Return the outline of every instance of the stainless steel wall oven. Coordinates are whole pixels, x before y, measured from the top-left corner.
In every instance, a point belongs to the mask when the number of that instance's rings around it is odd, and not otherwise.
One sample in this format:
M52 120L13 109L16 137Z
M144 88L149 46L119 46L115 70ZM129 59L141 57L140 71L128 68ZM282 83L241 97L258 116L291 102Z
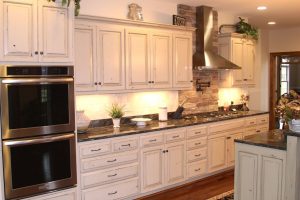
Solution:
M1 132L3 152L4 179L5 193L6 199L21 198L76 185L76 141L74 132L75 128L74 103L74 89L73 66L0 66L1 110Z

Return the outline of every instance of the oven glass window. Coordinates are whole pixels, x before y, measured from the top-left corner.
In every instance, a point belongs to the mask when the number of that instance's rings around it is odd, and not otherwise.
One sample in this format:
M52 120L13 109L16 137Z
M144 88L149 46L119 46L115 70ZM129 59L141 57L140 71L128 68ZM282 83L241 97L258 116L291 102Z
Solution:
M60 180L72 177L71 176L70 146L70 140L64 140L60 141L48 143L35 144L20 146L11 147L10 151L11 155L12 188L15 189L38 184Z
M46 85L37 84L33 85L8 85L9 123L9 129L26 128L44 126L64 124L69 124L68 91L68 84L48 84Z

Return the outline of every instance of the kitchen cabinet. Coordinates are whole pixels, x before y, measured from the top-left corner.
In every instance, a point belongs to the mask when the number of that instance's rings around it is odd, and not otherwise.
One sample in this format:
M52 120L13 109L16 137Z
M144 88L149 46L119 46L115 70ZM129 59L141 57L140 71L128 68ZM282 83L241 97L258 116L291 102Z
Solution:
M174 44L173 51L173 85L176 89L176 87L181 88L188 88L192 86L193 79L192 78L192 34L189 34L175 33L173 37Z
M71 188L73 189L68 189L56 192L50 193L52 194L47 194L34 197L25 198L24 200L75 200L79 199L77 197L76 188Z
M286 151L274 149L239 143L237 143L236 146L235 185L235 199L240 200L264 200L269 199L280 200L284 199L285 183L285 175Z
M243 135L243 131L237 131L234 133L230 134L227 138L227 165L228 167L233 166L234 166L235 160L235 144L234 140L237 139L242 139Z
M256 49L255 40L247 38L243 35L234 33L230 34L223 34L219 35L219 53L220 55L236 64L242 68L241 70L234 70L230 71L222 72L221 77L221 86L226 87L237 86L254 85L255 83L254 77L255 69L255 59Z
M227 136L223 134L223 135L212 137L208 139L208 171L210 172L217 171L226 167L227 162L226 158L227 150L226 141L227 143Z
M61 2L49 2L46 0L5 0L0 2L0 8L4 14L0 16L0 22L3 28L0 35L1 39L0 56L0 61L11 62L47 63L73 63L73 21L74 19L73 4L69 7L65 6L61 6Z
M117 90L125 89L125 83L124 50L124 28L118 26L108 25L81 24L77 23L75 30L75 71L75 82L77 91L94 91Z

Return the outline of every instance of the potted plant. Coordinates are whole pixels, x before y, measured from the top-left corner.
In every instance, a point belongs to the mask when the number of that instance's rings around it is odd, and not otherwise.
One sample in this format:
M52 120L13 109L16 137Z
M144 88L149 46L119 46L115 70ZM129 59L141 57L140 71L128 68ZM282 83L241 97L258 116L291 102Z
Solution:
M75 16L78 16L79 15L80 5L80 1L82 0L74 0L75 8ZM71 0L61 0L62 2L62 4L63 6L67 4L67 6L69 6L71 2ZM51 2L56 2L56 0L48 0L49 2L53 1Z
M295 132L299 132L300 134L300 97L297 92L296 92L292 90L290 92L282 95L280 99L279 99L276 107L275 110L276 115L282 119L283 119L283 121L289 125L289 129Z
M109 116L112 118L113 122L113 127L116 128L120 127L120 119L124 116L125 112L124 110L124 106L122 106L117 103L113 103L109 109L108 112Z
M253 39L258 40L258 33L257 29L253 27L249 24L245 22L245 19L244 19L240 17L239 16L240 21L235 25L236 27L236 32L238 33L245 34L252 37Z

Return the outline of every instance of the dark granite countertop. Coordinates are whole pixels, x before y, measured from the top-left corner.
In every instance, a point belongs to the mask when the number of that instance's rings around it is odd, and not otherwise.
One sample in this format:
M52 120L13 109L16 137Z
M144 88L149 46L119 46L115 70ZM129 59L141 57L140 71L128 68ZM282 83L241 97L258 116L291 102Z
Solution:
M287 144L286 140L287 136L284 132L285 131L281 130L275 129L277 130L270 130L269 132L261 133L253 135L247 136L243 139L235 139L235 142L241 143L258 146L264 147L277 149L282 150L286 150L287 148Z
M284 131L284 135L285 134L289 136L300 137L300 133L298 133L291 131Z
M255 111L248 111L246 112L240 112L236 114L224 117L225 118L208 117L204 117L200 115L199 116L195 115L192 116L188 119L182 119L174 120L176 119L171 119L165 122L160 122L156 120L151 121L147 126L143 127L138 127L134 124L122 124L120 128L115 129L111 126L105 126L92 128L88 129L86 133L78 134L78 141L81 142L92 140L103 139L122 136L150 132L169 129L176 128L185 127L194 125L198 125L221 121L246 117L259 115L263 114L267 114L269 112Z

